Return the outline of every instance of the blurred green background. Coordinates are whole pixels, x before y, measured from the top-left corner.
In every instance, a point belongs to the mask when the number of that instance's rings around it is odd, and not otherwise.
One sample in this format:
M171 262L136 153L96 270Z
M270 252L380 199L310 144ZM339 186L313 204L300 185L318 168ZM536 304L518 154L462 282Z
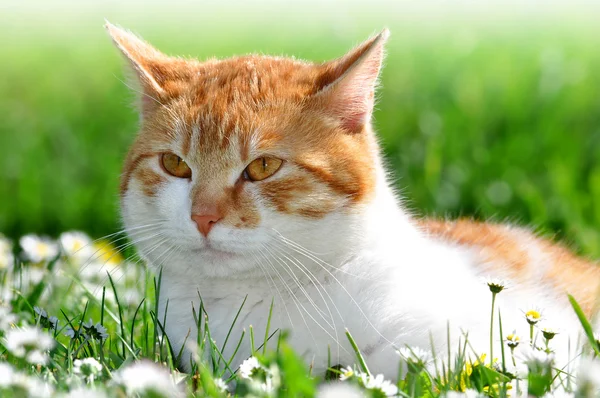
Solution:
M13 237L32 232L54 235L69 229L81 229L97 237L116 231L119 227L117 187L122 159L136 131L137 119L130 90L124 85L124 63L102 28L104 17L136 32L168 54L205 58L253 52L290 55L318 61L336 57L386 25L392 32L374 120L389 162L408 206L418 214L474 217L526 224L539 231L563 238L577 250L591 256L600 256L600 65L598 7L577 7L561 2L493 2L483 5L476 2L307 2L289 3L282 1L244 2L116 2L25 1L0 4L0 232Z

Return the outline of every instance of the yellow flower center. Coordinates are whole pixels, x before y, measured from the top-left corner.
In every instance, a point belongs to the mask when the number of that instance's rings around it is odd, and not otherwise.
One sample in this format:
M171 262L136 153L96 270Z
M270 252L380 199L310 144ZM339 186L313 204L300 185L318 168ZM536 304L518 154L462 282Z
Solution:
M115 248L112 244L106 241L100 241L93 245L98 251L96 255L98 259L106 264L111 265L121 264L124 260L119 250Z
M36 244L36 250L38 254L42 257L44 257L48 256L49 252L50 252L48 244L42 243L41 242Z
M541 314L537 311L535 310L531 310L527 312L526 313L526 317L533 318L531 319L536 319L536 320L541 318Z

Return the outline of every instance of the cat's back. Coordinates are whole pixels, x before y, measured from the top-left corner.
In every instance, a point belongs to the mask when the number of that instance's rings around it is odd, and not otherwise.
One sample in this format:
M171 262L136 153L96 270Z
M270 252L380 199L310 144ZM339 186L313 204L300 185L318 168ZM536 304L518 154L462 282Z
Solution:
M524 286L535 284L546 289L551 289L562 295L567 292L574 296L588 315L597 311L600 294L600 268L598 264L577 256L561 245L537 236L527 229L507 224L484 223L466 219L454 220L432 219L422 219L417 221L422 230L432 237L472 249L477 257L482 273L500 277L508 280L515 284Z

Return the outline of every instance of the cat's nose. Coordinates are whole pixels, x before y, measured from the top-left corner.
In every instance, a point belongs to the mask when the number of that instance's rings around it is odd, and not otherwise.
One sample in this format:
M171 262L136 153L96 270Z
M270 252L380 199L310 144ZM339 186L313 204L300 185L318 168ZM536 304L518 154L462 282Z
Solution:
M221 216L215 212L215 213L211 214L193 215L191 217L196 224L199 231L204 237L207 237L209 233L212 228L221 218Z

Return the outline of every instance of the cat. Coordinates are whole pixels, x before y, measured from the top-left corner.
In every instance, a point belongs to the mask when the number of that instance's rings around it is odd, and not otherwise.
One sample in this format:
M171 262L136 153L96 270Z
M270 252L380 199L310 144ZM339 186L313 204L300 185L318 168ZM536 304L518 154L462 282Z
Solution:
M428 348L433 343L438 352L445 352L449 333L453 347L466 330L473 348L483 353L489 348L490 289L482 277L503 278L509 285L497 297L505 332L516 328L525 340L529 330L524 313L531 305L540 306L545 323L561 331L552 342L559 356L582 330L565 294L571 292L589 316L593 315L600 283L600 268L558 245L513 225L418 218L405 210L390 181L371 122L377 83L389 34L386 29L337 59L322 63L303 62L293 58L256 55L201 61L166 56L130 32L107 23L106 28L136 74L141 94L141 129L125 160L120 187L122 218L131 238L152 269L161 274L159 319L166 318L166 332L175 351L185 349L181 366L189 371L197 329L192 311L199 311L200 296L210 319L211 336L219 347L224 343L236 314L245 300L223 356L229 358L243 329L253 324L255 337L264 335L272 305L271 330L289 330L289 343L320 373L330 364L354 364L355 356L344 333L350 330L372 372L396 379L400 360L396 349L406 346ZM233 370L251 354L249 339L245 338L231 366ZM495 337L496 355L501 341Z

